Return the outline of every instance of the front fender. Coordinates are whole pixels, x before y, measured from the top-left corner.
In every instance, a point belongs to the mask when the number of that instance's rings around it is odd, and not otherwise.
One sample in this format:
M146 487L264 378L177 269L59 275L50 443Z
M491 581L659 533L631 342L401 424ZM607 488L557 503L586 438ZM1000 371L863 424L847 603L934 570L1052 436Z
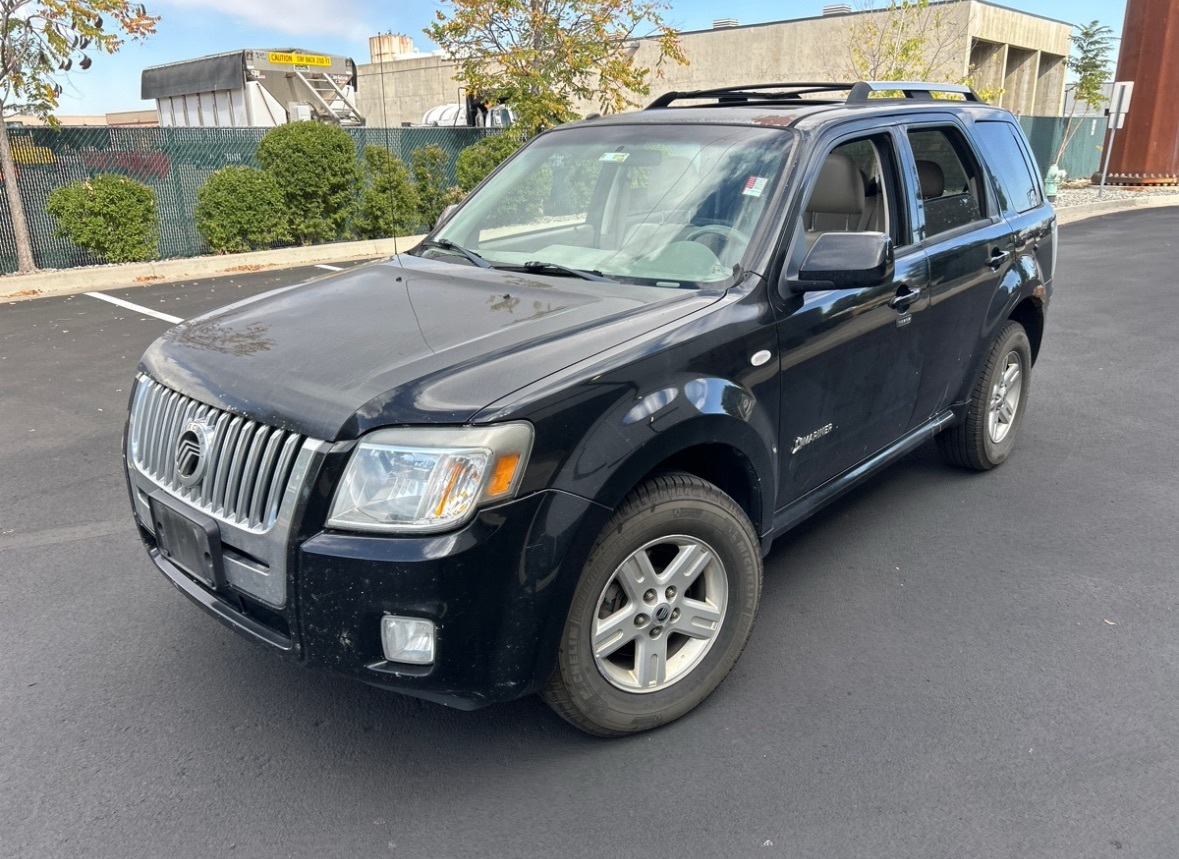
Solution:
M560 564L560 574L553 583L551 609L540 636L535 657L534 683L539 687L552 671L570 603L586 561L611 514L643 479L661 469L683 467L683 454L697 452L702 463L725 464L725 478L746 484L748 512L759 536L770 527L777 479L773 449L776 411L764 407L749 389L720 378L679 378L642 396L629 395L620 397L588 426L552 479L552 488L593 500Z
M777 414L745 387L721 378L694 377L670 380L670 384L645 394L623 398L604 413L571 451L563 468L555 476L553 487L587 497L612 510L621 504L626 495L646 477L685 452L698 448L730 450L744 465L744 480L749 484L750 518L760 534L766 513L773 510L776 470L773 452Z

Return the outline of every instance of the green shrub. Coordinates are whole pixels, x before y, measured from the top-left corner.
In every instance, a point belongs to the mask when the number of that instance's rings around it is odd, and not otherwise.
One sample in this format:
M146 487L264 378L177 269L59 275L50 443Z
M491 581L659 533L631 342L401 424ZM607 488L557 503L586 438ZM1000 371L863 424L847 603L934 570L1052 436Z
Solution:
M459 185L464 191L469 192L501 163L517 150L521 144L519 140L511 134L503 133L485 137L478 142L465 148L459 153L456 163L456 177Z
M158 256L158 236L155 192L146 185L121 175L97 175L87 180L60 187L48 195L47 208L57 221L57 233L105 261L113 263L144 261Z
M252 167L230 166L214 172L197 192L197 201L194 214L197 229L215 253L231 253L270 248L291 240L282 192L270 174Z
M352 228L359 237L371 239L410 234L418 225L418 197L407 166L383 148L371 145L364 148L362 163L363 175L363 190Z
M354 143L351 136L339 127L313 121L283 124L267 132L260 141L257 151L258 161L276 183L282 195L292 238L303 245L342 238L358 192L359 174Z
M448 155L438 144L429 144L413 151L411 158L413 180L418 199L419 224L429 229L436 223L441 212L449 203L449 197L453 196L447 176Z

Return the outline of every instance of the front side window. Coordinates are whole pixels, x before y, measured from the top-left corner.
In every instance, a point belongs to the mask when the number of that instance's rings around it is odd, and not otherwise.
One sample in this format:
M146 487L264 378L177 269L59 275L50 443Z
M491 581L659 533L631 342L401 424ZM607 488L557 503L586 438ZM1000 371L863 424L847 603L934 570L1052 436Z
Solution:
M984 207L983 182L975 160L960 132L952 127L911 129L908 134L910 145L915 159L925 217L925 238L958 228L983 218Z
M715 286L732 278L771 199L794 138L787 130L717 125L653 125L581 126L552 132L536 139L485 184L433 235L434 244L452 243L474 253L496 269L558 272L559 265L618 281L660 286ZM420 252L452 261L465 262L464 258L437 247Z
M801 218L801 240L808 251L820 235L827 232L881 232L887 234L897 246L906 244L901 213L898 208L898 196L895 192L896 172L892 155L893 148L885 135L846 141L833 148L825 157L809 190Z

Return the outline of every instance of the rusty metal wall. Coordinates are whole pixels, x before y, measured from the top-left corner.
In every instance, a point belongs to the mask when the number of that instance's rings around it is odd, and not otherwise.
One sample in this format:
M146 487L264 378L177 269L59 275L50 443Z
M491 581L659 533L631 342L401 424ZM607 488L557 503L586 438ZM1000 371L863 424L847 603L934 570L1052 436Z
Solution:
M1134 81L1131 105L1124 127L1117 131L1111 155L1108 181L1113 184L1142 185L1179 185L1179 13L1179 0L1128 0L1116 77L1117 81Z

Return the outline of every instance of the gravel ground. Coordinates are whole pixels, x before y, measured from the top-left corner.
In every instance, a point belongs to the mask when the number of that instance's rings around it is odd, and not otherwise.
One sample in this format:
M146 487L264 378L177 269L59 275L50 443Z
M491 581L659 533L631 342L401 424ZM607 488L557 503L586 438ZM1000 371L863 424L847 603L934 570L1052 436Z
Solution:
M1136 188L1106 187L1102 196L1098 197L1099 189L1095 185L1074 189L1062 189L1058 194L1053 204L1058 209L1092 202L1125 199L1135 199L1142 196L1158 196L1162 195L1179 196L1179 187L1174 186L1150 188Z

